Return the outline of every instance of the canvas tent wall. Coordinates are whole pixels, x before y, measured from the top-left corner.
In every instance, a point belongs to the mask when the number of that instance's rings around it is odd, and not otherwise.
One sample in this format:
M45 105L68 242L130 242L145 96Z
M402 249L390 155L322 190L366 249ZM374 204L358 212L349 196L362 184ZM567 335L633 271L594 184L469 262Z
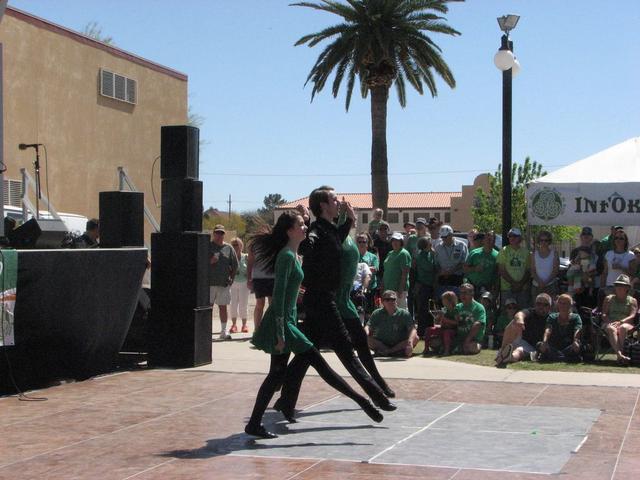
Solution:
M526 193L528 222L532 225L577 225L604 226L619 225L627 227L640 226L640 137L635 137L539 178L528 185Z

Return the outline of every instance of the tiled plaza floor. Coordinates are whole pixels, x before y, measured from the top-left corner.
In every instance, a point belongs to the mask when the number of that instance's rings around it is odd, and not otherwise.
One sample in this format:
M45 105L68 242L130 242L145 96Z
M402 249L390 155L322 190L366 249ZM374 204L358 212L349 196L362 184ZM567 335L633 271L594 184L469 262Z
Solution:
M637 478L640 467L640 390L636 388L594 387L461 381L391 380L398 397L399 411L386 415L383 423L372 427L361 413L345 409L346 399L339 397L317 377L307 377L298 406L307 411L300 414L301 422L295 426L277 425L283 433L277 441L288 445L286 455L265 456L259 446L270 448L267 441L252 442L242 431L263 375L198 371L149 370L117 374L54 387L30 394L48 399L41 402L23 402L14 397L0 398L0 479L189 479L406 479L542 479L551 477L585 479ZM407 422L407 412L422 405L441 406L465 404L469 417L469 439L476 438L474 455L487 451L487 468L468 468L463 465L423 466L419 451L412 455L417 461L398 464L388 451L369 463L359 460L335 460L339 458L360 458L350 454L351 443L336 435L344 425L331 423L333 418L347 420L353 416L366 439L370 428L387 428ZM480 415L495 415L496 404L514 407L537 407L530 410L509 408L504 412L562 412L557 407L594 412L595 421L582 445L554 475L491 470L506 460L498 452L517 456L503 444L511 441L507 435L479 435L473 416L473 404ZM335 444L331 448L345 451L343 455L336 455L334 450L322 454L309 447L309 437L300 437L295 428L304 428L305 416L322 409L322 405L341 410L338 417L324 418L323 428ZM452 416L440 426L464 431L465 416ZM268 411L267 421L279 420L274 412ZM305 455L295 453L304 446Z

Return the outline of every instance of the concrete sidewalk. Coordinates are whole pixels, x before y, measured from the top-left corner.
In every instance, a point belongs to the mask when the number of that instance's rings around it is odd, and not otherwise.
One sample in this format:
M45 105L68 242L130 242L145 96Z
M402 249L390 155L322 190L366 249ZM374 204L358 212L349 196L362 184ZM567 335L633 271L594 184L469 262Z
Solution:
M418 356L409 359L387 358L377 358L376 362L381 373L386 378L432 380L484 381L540 384L627 387L640 387L640 375L621 373L558 372L500 369ZM229 373L268 373L269 357L264 352L254 349L249 342L251 334L234 334L232 341L213 341L213 363L191 370L211 371ZM349 375L332 352L325 352L324 356L332 367L342 375ZM308 374L315 375L315 371L311 368Z

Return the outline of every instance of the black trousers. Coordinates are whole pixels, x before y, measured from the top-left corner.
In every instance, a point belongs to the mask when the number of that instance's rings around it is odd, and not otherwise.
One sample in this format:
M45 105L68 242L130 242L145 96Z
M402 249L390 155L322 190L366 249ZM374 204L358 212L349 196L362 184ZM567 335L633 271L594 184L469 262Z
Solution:
M257 426L261 424L264 413L274 394L284 380L287 369L287 363L289 358L289 354L283 354L279 355L271 355L270 369L258 392L252 413L249 422L250 425ZM295 354L294 360L301 359L306 363L314 368L325 382L347 397L353 400L361 407L369 401L356 392L332 369L316 348L312 348L303 353Z
M332 349L350 374L376 404L380 405L389 402L380 387L367 372L360 361L355 355L349 334L336 306L334 295L313 293L306 292L303 300L306 313L303 330L308 339L312 341L317 348L328 348ZM286 371L281 394L281 401L286 408L292 410L297 402L302 382L309 366L308 358L298 355L291 362Z

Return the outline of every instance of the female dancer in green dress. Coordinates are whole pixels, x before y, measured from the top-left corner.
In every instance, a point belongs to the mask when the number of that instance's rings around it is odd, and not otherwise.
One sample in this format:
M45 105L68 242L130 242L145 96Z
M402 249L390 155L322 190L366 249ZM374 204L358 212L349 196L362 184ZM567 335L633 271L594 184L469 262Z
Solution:
M357 309L350 296L354 278L357 272L360 255L358 248L350 236L347 236L342 245L340 283L336 300L337 306L354 348L358 354L358 357L365 368L387 397L392 398L396 395L381 376L376 366L367 342L367 335L360 321Z
M252 339L252 343L258 348L271 354L270 370L259 390L250 420L245 428L245 433L263 438L275 438L276 435L266 430L261 423L263 415L278 386L282 383L290 353L307 356L308 363L315 368L322 379L341 393L355 401L372 420L382 422L383 416L368 400L354 391L336 372L332 370L314 346L299 330L296 325L297 319L296 303L301 282L303 278L303 272L296 253L300 243L306 238L306 227L303 219L297 212L285 212L278 219L272 233L259 235L251 242L254 250L264 261L264 265L275 271L275 283L272 301Z

